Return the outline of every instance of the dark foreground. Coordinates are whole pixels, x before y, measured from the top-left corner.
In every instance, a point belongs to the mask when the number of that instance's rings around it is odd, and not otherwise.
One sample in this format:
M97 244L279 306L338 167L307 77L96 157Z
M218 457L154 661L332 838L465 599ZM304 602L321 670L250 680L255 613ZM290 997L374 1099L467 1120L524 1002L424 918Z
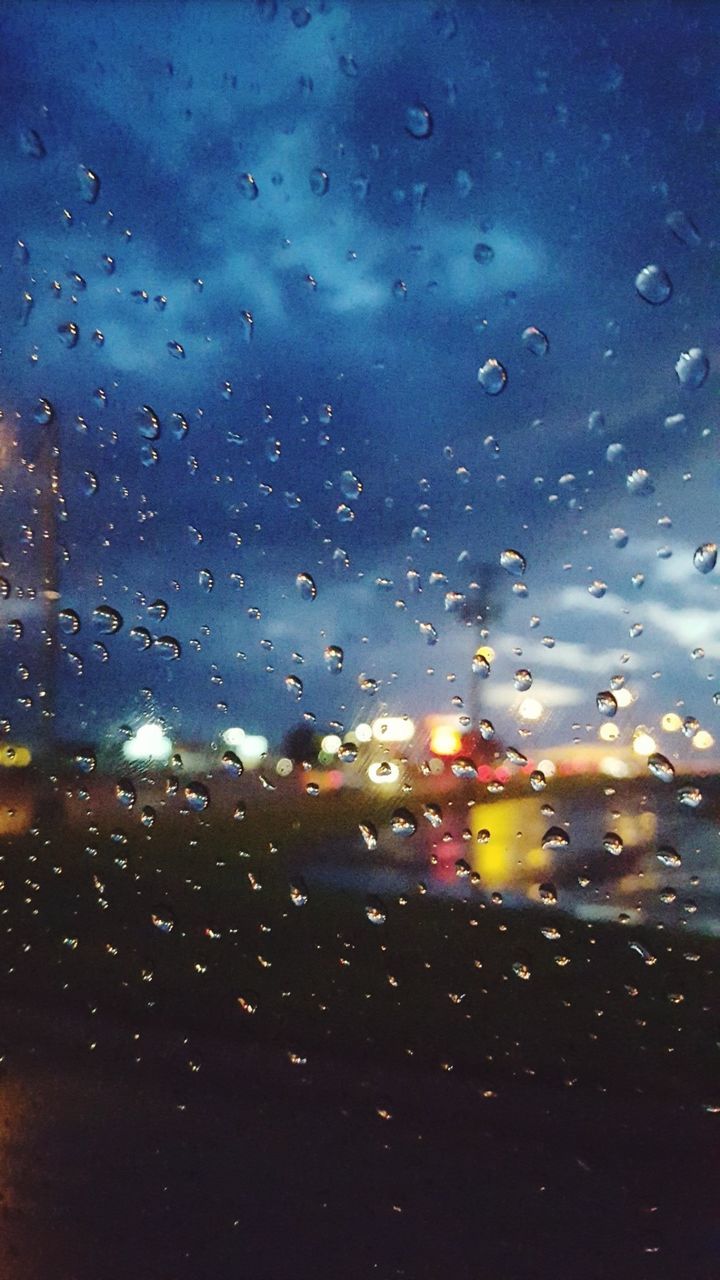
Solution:
M719 1257L717 1119L690 1105L606 1094L583 1086L559 1088L517 1083L489 1094L468 1077L319 1056L299 1065L265 1050L230 1051L220 1040L204 1043L202 1070L187 1070L187 1047L173 1037L149 1036L140 1045L121 1028L104 1025L95 1050L88 1049L87 1026L66 1017L21 1015L5 1004L2 1011L7 1050L0 1089L3 1168L0 1264L3 1280L126 1280L204 1280L391 1277L517 1280L539 1277L716 1277Z

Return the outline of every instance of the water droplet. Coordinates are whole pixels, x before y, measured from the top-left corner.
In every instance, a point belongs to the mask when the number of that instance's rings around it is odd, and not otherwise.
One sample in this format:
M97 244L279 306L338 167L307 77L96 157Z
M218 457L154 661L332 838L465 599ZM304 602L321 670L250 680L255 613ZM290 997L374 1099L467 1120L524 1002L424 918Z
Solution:
M362 822L358 824L360 832L368 850L373 851L377 848L378 838L378 833L374 824L369 822Z
M185 786L184 791L185 799L190 809L195 812L199 812L203 811L208 807L210 800L209 792L205 786L199 782L195 781L191 781Z
M537 792L544 790L547 784L546 776L543 771L536 769L531 772L529 780L533 790Z
M659 780L666 783L672 782L675 776L675 770L673 765L665 756L658 752L654 752L648 758L647 763L649 771Z
M691 786L680 787L677 793L678 802L684 807L692 809L698 808L702 802L703 798L701 791L697 787Z
M690 217L682 211L678 210L668 214L665 220L666 225L676 239L685 245L695 247L701 243L701 238L696 226Z
M347 764L352 763L356 760L358 753L358 746L353 742L348 741L341 744L337 752L338 759L343 763Z
M143 627L135 627L130 630L129 635L134 647L139 651L143 651L149 648L152 643L152 637L149 631Z
M367 918L373 925L382 925L386 923L387 916L381 900L378 898L374 897L369 899L365 909Z
M557 826L553 826L547 830L542 839L542 848L547 849L557 850L566 849L569 845L569 836L565 830Z
M681 353L675 365L675 370L678 380L683 387L691 389L699 388L705 381L709 372L709 361L704 351L698 347L694 347L685 352Z
M415 834L417 827L416 821L412 813L408 810L404 808L399 808L393 812L390 822L391 828L394 834L404 837L410 837Z
M671 846L664 846L657 849L656 857L663 865L676 868L682 866L682 859L679 853Z
M452 761L451 770L454 776L460 779L469 780L476 778L477 774L477 770L475 765L472 760L466 757L460 756Z
M328 645L324 651L324 662L327 670L333 674L337 674L341 672L343 667L344 655L343 649L339 646L335 645Z
M438 640L438 633L432 623L425 621L418 624L420 633L429 645L435 645Z
M512 972L520 979L526 981L531 978L531 969L525 962L517 961L512 965Z
M237 182L238 188L242 196L249 201L253 201L257 199L259 195L259 190L256 182L253 176L249 173L243 173L238 177Z
M130 809L136 804L136 791L131 781L124 777L117 782L115 790L116 800L124 807Z
M83 751L76 754L74 758L75 765L80 772L84 774L88 774L94 771L96 767L96 758L94 754L88 751Z
M187 435L189 429L189 425L187 420L182 413L176 411L171 414L170 421L170 432L174 439L181 440Z
M533 326L529 326L522 332L521 339L524 348L532 354L536 356L542 356L546 355L549 349L549 340L544 332Z
M666 272L660 267L656 265L647 265L639 272L635 280L635 287L638 294L641 298L652 305L660 305L668 301L672 294L672 283Z
M513 746L508 746L505 755L506 759L509 763L521 768L526 766L528 762L526 756L517 748Z
M363 485L361 480L349 470L344 470L340 477L340 487L343 497L350 501L356 501L363 492Z
M156 638L153 643L153 650L163 661L171 661L178 660L181 655L181 644L173 637L168 635L164 635Z
M235 752L228 750L223 753L221 761L224 769L230 776L237 777L241 776L244 770L243 764Z
M507 383L507 372L501 363L494 358L489 358L478 370L477 380L487 394L491 396L499 395L504 390Z
M520 692L525 692L530 689L533 683L533 678L532 674L528 669L520 668L515 672L514 679L514 687Z
M618 704L616 698L612 692L608 690L600 691L596 696L596 702L597 708L601 715L608 717L612 717L616 715L618 708Z
M426 139L430 137L433 131L433 119L428 108L423 103L417 103L406 108L405 115L405 130L413 137L417 139Z
M442 823L442 812L439 805L431 803L426 803L423 810L423 815L433 828L438 829Z
M486 265L494 259L495 255L494 249L488 243L479 242L474 246L473 255L475 261L481 265Z
M78 325L74 322L70 321L59 325L57 331L61 341L67 348L73 348L77 345L80 335Z
M154 441L160 436L161 428L160 420L154 410L149 405L144 405L135 410L134 421L139 435L145 440Z
M702 574L708 574L715 568L717 561L717 544L711 542L700 545L693 554L693 566Z
M123 617L118 611L111 607L106 605L102 605L95 608L92 613L92 621L96 631L102 634L114 634L120 630L123 625Z
M213 590L214 584L214 577L212 573L209 569L200 569L198 573L198 584L201 589L207 593L209 593Z
M539 885L538 890L540 900L547 905L555 905L557 902L557 891L555 886L552 882L547 882Z
M317 587L315 582L311 575L304 572L299 572L296 577L296 587L302 599L309 601L314 601L317 596Z
M176 359L185 359L185 349L179 342L172 340L167 343L167 349L169 354Z
M618 856L623 852L624 846L621 838L616 832L607 832L603 837L602 844L605 851L613 856Z
M474 675L478 675L482 678L488 678L491 673L491 665L486 655L479 650L474 655L471 664L471 669Z
M310 171L309 182L311 192L317 196L322 196L326 194L329 188L329 177L326 171L318 167Z
M644 468L636 468L626 477L626 486L629 493L638 496L651 496L654 492L654 483L648 471Z
M92 497L99 491L99 481L97 475L91 471L87 470L83 472L81 483L81 491L85 497Z
M306 905L308 901L308 892L305 883L301 878L297 878L296 882L291 884L290 889L290 896L292 904L296 907L302 907Z
M500 556L500 564L503 569L512 576L518 578L523 576L526 570L527 564L525 557L519 552L513 549L505 549Z
M100 180L98 176L95 172L80 163L77 167L76 172L80 195L82 200L90 204L95 203L99 194L100 188Z
M19 134L19 145L21 153L26 157L40 159L45 157L46 153L46 149L43 141L39 133L35 130L31 128L22 128Z
M288 692L295 700L299 701L303 695L303 683L301 679L294 675L287 675L284 681L285 687Z
M607 590L607 585L603 580L595 579L588 585L588 593L595 598L603 598Z
M175 919L171 910L165 906L153 908L150 918L152 925L162 933L167 934L171 933L175 925Z
M361 690L369 696L375 696L379 689L380 685L378 680L368 676L364 673L360 673L358 677L358 684Z
M73 609L65 608L58 611L58 624L59 628L63 633L68 635L77 634L81 626L81 621L79 615Z
M39 425L49 425L54 420L54 408L51 402L45 398L39 398L36 407L33 412L33 421Z

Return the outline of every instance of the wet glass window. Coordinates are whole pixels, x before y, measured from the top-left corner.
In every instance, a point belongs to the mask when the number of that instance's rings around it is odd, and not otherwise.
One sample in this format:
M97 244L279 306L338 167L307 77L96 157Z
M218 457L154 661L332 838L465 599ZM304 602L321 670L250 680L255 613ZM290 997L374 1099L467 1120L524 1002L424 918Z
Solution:
M720 1111L717 981L720 958L720 645L718 551L720 275L718 9L711 4L400 0L6 1L0 12L2 199L0 273L0 1270L7 1280L321 1276L529 1280L540 1275L712 1276L720 1243L712 1186Z

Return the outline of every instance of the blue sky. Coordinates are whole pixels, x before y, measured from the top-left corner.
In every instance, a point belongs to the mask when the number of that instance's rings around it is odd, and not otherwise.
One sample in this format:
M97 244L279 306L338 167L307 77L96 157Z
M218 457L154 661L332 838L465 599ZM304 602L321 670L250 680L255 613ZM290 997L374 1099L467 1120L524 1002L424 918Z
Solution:
M111 734L120 721L162 713L180 734L209 740L228 722L277 737L304 711L347 724L383 705L393 712L457 711L450 700L468 695L474 636L444 608L446 591L466 592L478 568L514 546L527 557L526 598L497 570L489 632L498 659L482 693L490 715L512 737L515 667L529 666L549 716L536 731L542 745L596 733L595 693L622 671L637 697L621 724L652 724L679 700L713 732L720 663L716 578L692 569L694 547L717 539L719 78L713 54L720 17L712 7L647 3L577 7L561 4L308 3L302 4L75 4L5 3L1 15L4 206L1 303L5 486L2 546L14 595L1 606L5 620L27 616L26 639L1 643L8 676L2 707L16 737L31 733L36 712L17 703L42 670L33 645L33 609L16 592L37 579L36 559L17 523L34 526L31 471L43 430L33 416L39 396L52 401L58 422L62 495L60 605L78 610L83 628L67 645L85 661L81 677L61 658L57 703L62 733ZM174 664L135 649L128 631L137 624L178 639L183 655ZM661 307L638 298L634 277L650 262L669 272L674 293ZM681 388L674 363L690 347L703 347L711 369L703 387ZM144 466L135 413L150 404L161 421L157 465ZM508 370L505 391L491 398L478 386L477 369L492 357ZM121 611L125 625L115 637L94 634L91 611L104 602ZM406 129L406 111L421 102L432 115L432 134L419 140ZM676 210L693 220L700 243L682 243L666 225ZM102 183L94 205L82 200L77 165L91 167ZM548 355L536 357L520 339L531 324L549 337ZM343 674L329 676L322 658L329 642L345 649ZM633 468L648 470L655 491L643 496L627 491ZM319 591L311 604L294 587L298 572L312 573ZM63 346L56 329L72 320L81 332L75 348ZM382 682L370 704L357 683L362 672ZM159 597L169 605L162 625L148 617L146 604ZM363 482L357 501L342 494L343 471ZM300 703L285 691L288 673L305 682ZM172 437L173 411L191 424L183 441ZM42 137L44 157L28 155L27 130ZM315 169L329 175L324 196L310 186ZM23 290L35 300L27 324L20 323ZM418 570L423 592L409 594L407 570ZM431 621L439 639L429 647L418 624ZM618 525L630 535L622 550L608 536ZM587 593L594 578L608 584L602 599ZM476 262L476 244L491 245L492 260ZM212 592L199 585L200 570L212 571ZM244 198L249 172L259 196Z

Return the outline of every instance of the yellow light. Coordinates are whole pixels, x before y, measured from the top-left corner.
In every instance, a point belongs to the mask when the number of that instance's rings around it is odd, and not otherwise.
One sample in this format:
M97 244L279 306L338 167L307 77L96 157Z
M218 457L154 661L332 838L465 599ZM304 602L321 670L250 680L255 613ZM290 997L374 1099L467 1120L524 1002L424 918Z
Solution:
M643 757L647 757L656 751L657 747L654 738L644 730L639 730L633 738L632 748L636 755Z
M413 737L415 730L414 722L407 717L384 717L375 720L372 726L372 733L374 738L379 741L400 742L408 741Z
M31 762L31 754L28 748L23 746L16 746L9 744L5 744L0 750L0 766L26 768Z
M494 661L496 654L494 649L490 646L483 646L476 650L476 655L485 659L488 663L492 663Z
M711 748L714 744L714 737L706 730L701 729L695 733L692 739L692 746L699 750L705 750Z
M632 693L627 688L623 687L614 693L615 699L619 708L626 708L631 705L634 700Z
M679 715L673 712L664 714L661 721L661 727L666 732L676 732L682 729L682 721Z
M281 757L276 764L276 773L281 777L286 777L291 775L293 770L293 763L291 759L286 757Z
M374 763L368 769L368 776L371 781L378 785L385 785L396 783L400 775L400 771L397 765L391 762L385 762L381 763Z
M619 736L619 730L616 724L605 723L600 726L599 733L599 737L604 741L610 742L616 740Z
M341 738L335 734L326 734L321 741L321 750L325 753L332 756L336 755L342 744Z
M449 725L436 725L431 729L430 740L430 748L434 754L442 756L451 756L457 754L461 747L461 735L456 729Z
M365 743L369 742L372 738L372 729L370 725L365 722L358 724L354 731L354 735L358 742Z
M523 719L529 721L536 721L541 718L545 710L543 704L539 699L532 697L526 697L521 702L517 710L517 714Z

